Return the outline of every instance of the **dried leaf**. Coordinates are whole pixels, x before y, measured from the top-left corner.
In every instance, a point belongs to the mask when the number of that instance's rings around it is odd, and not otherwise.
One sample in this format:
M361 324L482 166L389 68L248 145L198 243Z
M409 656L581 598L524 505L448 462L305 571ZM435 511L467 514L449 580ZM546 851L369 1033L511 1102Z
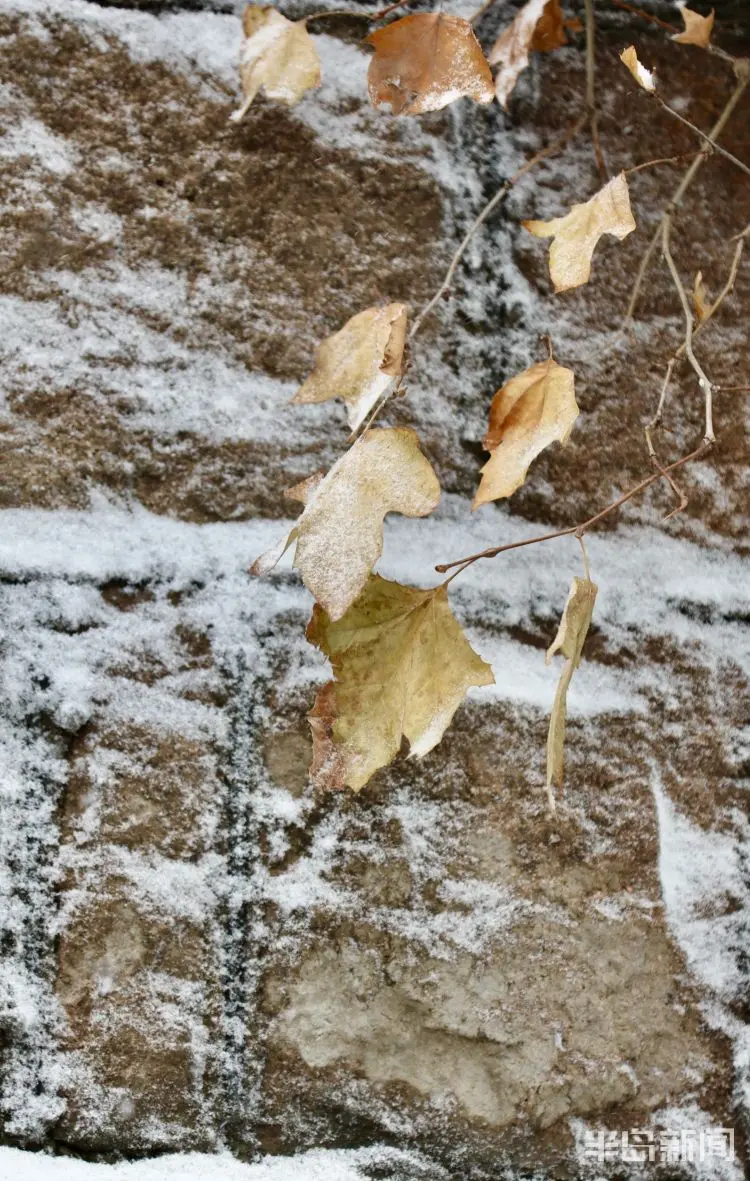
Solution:
M330 658L334 677L318 694L310 718L313 740L312 780L318 787L328 789L346 787L358 792L379 768L388 764L399 753L404 737L409 743L411 757L422 757L439 742L469 687L494 683L491 667L474 652L450 608L446 586L422 591L371 575L362 594L338 622L332 622L320 606L315 606L306 636Z
M564 761L564 743L567 707L567 692L574 669L579 666L583 647L590 625L598 588L590 579L574 578L556 636L546 655L546 663L550 663L555 652L560 651L566 660L557 688L549 725L547 745L547 786L561 786L563 781Z
M556 292L562 292L586 283L590 277L592 255L601 236L607 232L621 241L636 228L630 205L626 174L621 171L587 202L573 205L568 215L547 221L535 220L523 222L524 227L537 237L554 239L550 249L549 260L550 273Z
M484 448L493 453L482 470L482 478L472 507L511 495L524 482L529 466L536 456L554 441L566 442L579 411L575 398L573 371L561 366L551 358L533 366L510 380L494 396L490 410L488 429L483 442Z
M681 44L691 44L705 49L709 48L715 17L713 9L708 16L703 16L682 5L680 10L685 27L682 33L674 34L670 39Z
M530 46L531 51L550 52L567 44L565 29L567 24L559 0L547 0L541 16L534 31Z
M710 312L711 302L704 284L701 271L696 274L692 295L696 318L699 323L707 318Z
M495 78L495 90L498 101L505 107L520 75L528 64L530 51L535 49L550 50L566 43L562 15L558 0L529 0L518 12L512 23L499 37L488 54L489 64L501 66Z
M401 18L372 33L366 40L376 50L368 70L369 96L374 107L390 102L393 115L423 113L440 109L461 97L469 97L480 103L491 103L494 95L491 73L485 57L468 21L445 13L417 13Z
M414 517L427 516L436 506L441 495L438 480L430 464L420 450L416 432L405 427L367 430L323 478L314 477L291 489L296 498L304 498L305 508L287 538L272 550L258 558L251 568L251 574L264 574L274 567L288 547L296 541L294 566L300 570L306 586L335 622L343 616L362 590L375 563L382 552L384 516L391 511Z
M243 14L243 29L245 38L242 49L240 71L244 100L242 106L229 117L236 122L242 119L259 91L262 87L267 97L291 106L297 104L308 89L319 86L321 81L320 63L316 49L304 21L292 22L271 7L248 5Z
M649 92L654 92L655 88L654 74L643 66L639 60L634 46L630 44L620 55L620 59L630 72L638 84L645 90Z
M318 403L340 396L347 404L347 417L352 430L357 429L403 371L403 357L406 335L406 305L394 302L386 306L369 308L351 318L341 330L326 339L317 350L315 368L292 400L298 403Z

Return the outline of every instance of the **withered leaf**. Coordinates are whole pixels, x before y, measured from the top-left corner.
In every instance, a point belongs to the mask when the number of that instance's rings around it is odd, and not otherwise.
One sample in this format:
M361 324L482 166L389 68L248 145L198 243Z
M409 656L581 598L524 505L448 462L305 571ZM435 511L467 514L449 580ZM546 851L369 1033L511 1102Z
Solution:
M671 39L677 43L694 45L703 48L709 47L714 24L715 14L713 8L708 16L703 16L682 5L680 11L685 27L683 32L673 35Z
M490 409L488 428L482 445L493 454L482 470L482 478L473 503L474 508L487 502L509 496L524 483L529 466L538 454L554 441L566 442L580 410L575 399L573 371L560 365L551 358L533 366L511 379L495 394Z
M566 43L563 15L558 0L528 0L519 11L512 22L502 33L489 51L488 58L490 65L500 67L495 79L495 91L498 100L504 109L520 75L528 65L529 53L533 50L549 51Z
M292 489L295 498L304 498L305 509L284 541L257 559L251 568L251 574L265 574L275 566L287 548L296 542L294 566L300 570L304 583L334 622L342 617L363 589L374 564L382 553L384 518L388 512L398 512L411 517L427 516L437 505L441 489L432 467L420 450L418 436L409 427L368 429L322 478L313 477Z
M380 767L387 765L398 753L404 738L408 741L410 757L421 757L437 745L469 687L494 683L491 667L472 649L450 608L446 586L422 591L371 575L361 595L338 622L333 622L319 605L315 605L306 636L330 658L334 677L318 694L310 718L313 740L312 780L318 788L360 790Z
M634 46L630 45L620 53L620 59L627 68L640 87L649 92L653 92L655 88L654 74L643 66L639 60Z
M696 318L699 323L708 318L711 305L703 279L702 272L698 271L696 275L692 294L693 302Z
M365 40L376 49L368 70L369 96L374 107L390 102L393 115L420 114L440 109L461 97L469 97L480 103L491 103L493 98L492 76L482 50L467 20L441 12L408 15L374 32Z
M542 238L553 237L549 255L549 268L555 291L559 293L586 283L590 277L593 252L602 235L607 232L621 241L636 228L630 205L626 174L622 172L611 180L587 202L573 205L569 213L549 221L535 220L523 222L524 227L535 236Z
M530 47L532 51L543 52L550 52L567 44L566 27L570 27L570 23L565 21L564 14L561 8L559 0L547 0L541 16L535 28Z
M319 86L321 79L320 63L316 49L304 21L291 21L271 7L248 5L243 13L243 29L245 37L241 53L240 73L244 98L242 106L229 117L236 122L242 119L262 87L267 97L291 106L297 104L308 89Z
M567 710L567 693L574 670L580 664L583 647L590 625L598 588L589 578L574 578L556 636L546 655L546 663L550 663L553 655L559 650L566 659L557 688L550 720L547 743L547 785L551 805L553 805L552 786L561 786L563 781L564 763L564 744Z
M403 357L406 334L406 305L393 303L383 307L372 307L355 315L336 333L324 340L317 350L315 368L292 400L298 403L316 403L339 397L346 401L348 422L353 430L357 429L403 371Z

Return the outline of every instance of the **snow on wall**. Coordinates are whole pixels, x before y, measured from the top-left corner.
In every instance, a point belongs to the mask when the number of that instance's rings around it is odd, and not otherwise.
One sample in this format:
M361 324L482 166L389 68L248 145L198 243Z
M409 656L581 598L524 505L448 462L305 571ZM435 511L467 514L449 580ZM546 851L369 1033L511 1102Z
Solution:
M80 842L59 853L55 809L66 774L59 741L47 733L43 720L70 734L106 708L107 716L225 741L227 721L218 708L184 698L184 689L205 689L211 674L175 672L169 594L191 590L180 618L211 635L216 653L264 669L263 644L284 619L304 620L310 599L284 569L264 584L247 579L247 563L285 532L281 520L194 526L94 495L89 512L5 510L0 531L4 680L0 737L7 771L0 784L0 921L7 954L0 969L0 1025L14 1035L2 1099L12 1135L25 1135L54 1122L61 1110L60 1087L82 1064L55 1049L60 1018L51 990L54 963L39 950L101 884L102 868L84 842L96 802L80 821ZM232 363L218 350L197 354L147 327L134 313L145 307L166 311L178 326L185 315L183 278L154 267L137 272L113 265L57 275L60 295L72 295L88 309L87 321L72 328L53 302L0 299L0 339L18 391L40 380L75 385L124 346L136 364L110 377L112 390L129 401L133 425L174 434L188 430L216 440L245 438L271 444L288 428L281 412L293 388ZM747 568L714 537L711 550L649 528L624 528L588 543L598 585L597 622L611 639L669 635L709 669L746 653ZM722 1003L734 999L744 983L738 962L747 923L746 828L729 837L699 831L658 787L663 894L671 928L695 974ZM547 712L558 673L544 665L543 654L503 634L532 615L555 620L580 561L577 546L566 540L554 542L544 563L524 550L472 567L452 588L452 599L478 650L494 664L497 684L472 696L502 698ZM272 901L289 916L323 903L346 914L355 901L325 877L340 834L335 816L289 871L271 876L259 866L241 888L230 856L207 855L186 866L121 851L116 867L142 904L165 914L212 921L227 898ZM102 51L114 35L137 61L160 61L199 78L207 93L225 98L237 85L238 23L234 17L203 13L154 17L72 0L4 0L3 10L82 22ZM237 1181L350 1181L375 1159L365 1153L311 1153L302 1159L245 1166L225 1157L176 1157L109 1168L0 1150L0 1178L73 1181L205 1176ZM467 503L448 497L429 521L389 521L381 573L420 584L434 582L434 563L539 531L496 507L470 516ZM347 109L362 94L365 57L357 48L318 34L325 83L315 101L304 101L295 114L326 142L364 155L373 151L371 133L382 117L366 107ZM374 920L425 945L433 954L490 945L520 912L518 900L483 883L448 881L443 889L463 905L463 914L374 915ZM668 672L643 664L627 670L587 661L572 682L570 713L581 718L646 709L646 690L670 693ZM394 141L394 156L420 163L438 178L464 220L481 202L481 183L467 158L456 168L453 148L404 120ZM465 314L478 323L502 287L524 323L503 342L521 365L530 359L527 324L548 327L538 303L503 248L494 289L467 300ZM27 115L0 143L0 156L32 155L39 167L60 176L76 167L75 152ZM285 824L303 816L306 804L266 784L251 804L283 845ZM480 410L436 403L424 378L412 389L415 412L452 428L470 420L478 438ZM325 662L298 639L281 688L309 689L326 677ZM110 579L156 587L154 600L127 614L103 602L97 587ZM128 687L110 668L142 657L161 661L170 672L155 686ZM393 802L413 843L416 871L433 853L407 796ZM418 356L433 388L450 386L458 401L470 385L420 346ZM702 917L705 903L727 891L745 903L722 922ZM736 1038L738 1070L748 1058L746 1028L720 1007L717 1018ZM118 238L118 220L89 207L79 212L102 238ZM76 871L81 883L55 914L54 886L64 871ZM494 167L509 172L520 160L519 149L498 136ZM467 375L484 345L468 333L461 341ZM328 410L305 409L305 430L323 430ZM469 255L469 270L484 264L479 246ZM200 1013L199 995L186 1008ZM508 244L501 226L494 242Z

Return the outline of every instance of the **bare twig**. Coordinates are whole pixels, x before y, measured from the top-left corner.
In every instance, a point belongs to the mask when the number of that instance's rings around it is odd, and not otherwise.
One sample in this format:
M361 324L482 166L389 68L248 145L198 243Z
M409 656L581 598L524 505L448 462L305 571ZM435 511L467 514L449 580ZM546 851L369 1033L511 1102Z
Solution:
M741 385L729 386L720 385L714 386L714 390L720 392L750 392L750 385Z
M671 253L670 238L672 219L671 214L666 214L662 224L662 252L680 299L685 319L685 339L684 344L685 354L698 379L698 382L705 399L705 442L710 443L715 442L712 418L713 385L695 356L692 343L693 337L693 314L685 289Z
M652 466L658 471L660 475L669 485L678 501L677 507L665 515L664 520L665 522L673 518L685 509L688 504L688 498L672 475L663 468L656 455L652 449L651 458Z
M704 132L661 99L655 92L653 97L661 108L697 134L707 145L733 163L750 177L750 167L740 160L716 141L711 135Z
M693 151L688 153L683 153L669 157L659 158L648 161L641 164L624 169L625 175L630 175L654 166L665 164L674 164L682 161L688 156L695 156Z
M705 438L707 442L715 442L712 420L712 404L713 386L694 354L692 343L693 337L693 314L685 289L671 253L670 242L671 216L667 215L663 220L662 251L680 300L685 318L685 339L682 347L696 375L705 399Z
M582 536L597 523L660 479L705 454L711 449L712 443L704 440L699 447L641 481L603 509L580 524L546 534L540 535L521 541L489 548L461 559L452 562L436 565L435 570L440 573L445 573L455 568L460 568L450 577L455 577L479 559L492 558L507 551L572 535L578 537Z
M674 355L668 362L666 371L656 412L645 428L645 432L648 450L650 456L652 461L656 460L656 455L652 441L652 432L661 425L662 421L664 406L672 375L677 359Z
M657 25L662 28L670 32L675 33L679 32L678 28L664 21L658 17L648 13L622 0L609 0L614 6L637 16L646 21Z
M678 206L707 156L714 148L708 145L697 154L676 189L662 216L651 238L638 270L625 317L623 328L627 328L632 321L646 272L661 237L661 225L664 216ZM707 137L713 144L718 138L739 102L750 79L750 73L743 72L722 111Z
M397 2L381 10L374 12L359 10L320 10L303 18L306 23L322 19L338 17L346 17L359 20L363 20L372 23L382 20L393 11L412 0L397 0Z
M558 151L578 133L586 122L588 115L584 114L562 135L551 144L537 153L506 181L500 187L483 208L468 230L452 258L440 288L419 313L412 326L409 335L410 340L416 336L423 322L449 289L460 261L468 246L481 226L505 196L521 177L530 171L542 160Z
M728 276L722 289L717 297L706 311L703 319L695 325L692 334L693 339L702 331L734 288L745 241L750 234L750 224L731 240L737 243L732 259ZM656 411L653 417L644 428L649 454L653 462L657 462L652 437L653 432L662 425L664 406L675 366L685 355L687 349L683 340L668 362ZM725 387L714 385L714 391L729 389L742 389L748 387Z
M586 39L586 103L589 115L593 150L601 176L606 181L608 177L608 172L602 151L598 128L598 121L595 92L595 20L593 4L593 0L584 0L584 4Z

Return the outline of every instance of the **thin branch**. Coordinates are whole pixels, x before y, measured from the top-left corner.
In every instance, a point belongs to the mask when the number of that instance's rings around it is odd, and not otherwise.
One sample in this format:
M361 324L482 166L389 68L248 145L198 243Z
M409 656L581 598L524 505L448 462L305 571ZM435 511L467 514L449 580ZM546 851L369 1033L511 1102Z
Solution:
M709 443L715 442L712 418L713 385L695 356L692 343L693 337L693 314L685 289L671 253L670 236L672 220L670 213L663 218L662 252L671 275L681 303L685 319L685 339L684 344L685 354L698 379L698 382L705 399L705 441Z
M685 118L654 93L653 97L661 108L697 134L707 145L733 163L750 177L750 167L744 163L718 143L711 135L704 132L689 120Z
M608 172L602 151L598 128L598 119L596 106L595 85L595 21L593 0L584 0L586 43L586 103L589 114L593 149L594 153L601 176L606 181L608 177Z
M707 157L740 100L750 80L750 72L742 72L734 89L708 136L712 146L707 145L702 151L697 154L676 189L655 230L640 264L625 317L623 328L627 328L632 321L647 269L659 242L663 217L680 203L704 161Z
M656 460L656 455L652 441L652 432L662 424L663 411L672 375L677 359L676 355L669 359L666 371L657 408L655 414L645 428L648 451L652 461Z
M750 222L744 230L729 240L737 242L732 259L727 279L720 293L707 310L703 318L694 328L692 335L693 339L702 331L734 288L745 241L750 234ZM652 433L662 425L664 408L674 368L685 355L686 347L683 340L668 362L656 411L653 417L644 428L649 455L654 463L658 462L652 439ZM749 387L725 387L714 385L714 391L730 389L742 390Z
M750 392L750 385L741 385L729 386L720 385L714 386L714 390L720 392Z
M601 520L667 474L704 455L711 449L712 444L705 439L698 448L651 475L640 482L596 514L580 524L546 534L540 535L521 541L490 548L455 561L435 566L436 572L445 573L457 567L459 574L479 559L491 558L508 551L568 536L583 536L587 531Z
M551 144L537 153L506 181L500 187L483 208L468 230L452 258L440 288L419 313L414 322L409 333L409 341L416 336L423 322L449 289L461 259L470 243L479 229L503 198L517 182L543 159L558 151L581 130L588 117L585 113L561 136Z
M305 23L322 19L340 17L346 17L365 21L372 23L382 20L394 10L411 1L412 0L397 0L397 2L383 9L373 13L361 10L320 10L303 18Z
M663 164L674 164L682 161L688 156L694 156L695 153L689 152L667 157L654 159L632 167L623 170L627 176L652 167Z
M373 15L372 20L381 20L397 9L405 4L410 2L410 0L395 0L397 1L384 9Z
M658 17L650 14L622 0L609 0L616 7L635 15L648 22L653 23L666 30L673 33L679 33L678 28L664 21Z

